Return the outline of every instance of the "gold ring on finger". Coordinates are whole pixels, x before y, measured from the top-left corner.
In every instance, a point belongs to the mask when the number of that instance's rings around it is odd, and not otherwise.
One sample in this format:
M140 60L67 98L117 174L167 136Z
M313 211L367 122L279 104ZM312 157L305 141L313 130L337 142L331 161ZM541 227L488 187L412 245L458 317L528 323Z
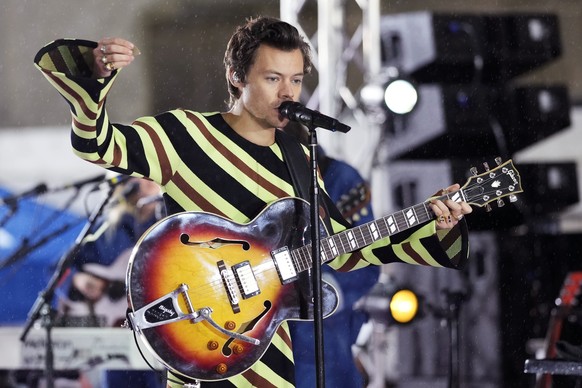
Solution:
M111 71L115 70L115 67L112 62L109 62L105 64L105 68L109 71Z

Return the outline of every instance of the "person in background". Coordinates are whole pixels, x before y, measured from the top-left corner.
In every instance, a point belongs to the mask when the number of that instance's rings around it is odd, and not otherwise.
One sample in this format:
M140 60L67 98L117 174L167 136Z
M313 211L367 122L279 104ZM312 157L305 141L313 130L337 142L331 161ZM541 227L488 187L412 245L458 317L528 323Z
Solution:
M42 48L34 59L37 67L70 105L72 117L72 146L77 155L87 161L121 174L148 178L161 186L168 215L190 210L208 212L240 224L248 223L261 214L266 206L281 199L301 194L305 181L298 176L297 171L308 167L306 148L281 130L290 121L278 111L282 102L299 100L303 79L311 70L310 48L296 28L273 17L257 17L248 20L237 28L228 43L224 57L224 72L230 99L227 109L221 112L202 112L182 108L136 119L130 124L114 123L106 110L108 95L116 78L135 60L137 51L134 43L122 38L108 37L95 42L71 39L57 40ZM334 269L346 272L376 265L399 262L454 268L462 267L468 259L468 232L462 216L473 211L467 203L434 199L430 205L435 218L395 236L380 238L364 248L345 253L328 262ZM205 387L294 387L295 375L291 337L286 319L276 325L261 357L247 366L244 358L239 359L245 370L226 379L201 383ZM330 233L339 233L351 227L325 192L324 183L320 180L322 191L320 207L324 223L330 226ZM186 376L177 377L169 367L168 386L182 386ZM459 190L459 184L450 186L448 190ZM225 371L218 365L216 372Z
M120 327L124 320L127 307L125 288L125 277L131 251L142 234L152 225L163 217L164 213L159 186L153 182L143 179L132 178L125 183L117 187L104 216L93 228L83 242L78 254L74 259L70 275L71 283L64 287L66 295L59 297L60 323L64 326Z
M325 382L331 387L347 386L356 388L364 386L364 377L357 367L352 351L352 346L355 342L362 326L369 318L363 310L356 310L352 307L361 297L367 294L379 278L380 266L369 266L357 271L346 273L332 271L328 266L322 266L322 278L339 290L340 304L335 313L323 320L324 340ZM354 227L374 220L369 185L354 167L343 161L328 156L320 145L317 151L319 167L327 192L345 218ZM308 321L290 321L289 324L294 343L293 349L296 369L296 386L300 388L311 388L316 378L316 364L314 346L314 324ZM285 131L295 137L304 145L308 144L307 130L300 125L292 122L285 127Z
M93 226L75 258L66 284L62 285L58 293L57 325L71 327L121 327L125 319L128 306L125 285L125 279L131 252L138 240L146 230L165 215L159 185L145 179L132 178L117 186L103 217ZM80 380L84 388L93 387L98 388L139 386L145 388L154 388L164 386L157 375L152 372L122 370L129 360L107 360L89 360L93 363L81 373ZM113 365L115 370L109 371L104 370Z

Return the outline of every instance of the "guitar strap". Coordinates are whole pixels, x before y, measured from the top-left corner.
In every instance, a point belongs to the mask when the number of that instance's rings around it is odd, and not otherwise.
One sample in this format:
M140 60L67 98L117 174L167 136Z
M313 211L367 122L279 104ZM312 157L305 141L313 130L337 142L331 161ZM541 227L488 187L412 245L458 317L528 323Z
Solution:
M308 202L310 201L311 175L311 168L301 144L292 136L281 130L276 130L276 140L281 149L287 167L295 190L298 196ZM298 279L293 283L298 291L299 303L299 315L301 319L313 319L313 280L311 271L304 271L299 273ZM320 207L319 215L329 234L332 231L328 208L322 195L319 197ZM320 210L323 206L323 212Z
M299 197L309 202L310 200L311 172L311 168L301 145L295 138L281 130L276 130L276 140L281 149L295 190ZM321 196L319 199L320 205L320 209L323 208L323 216L322 211L318 212L327 230L331 235L332 231L331 222L329 216L330 213L325 201Z

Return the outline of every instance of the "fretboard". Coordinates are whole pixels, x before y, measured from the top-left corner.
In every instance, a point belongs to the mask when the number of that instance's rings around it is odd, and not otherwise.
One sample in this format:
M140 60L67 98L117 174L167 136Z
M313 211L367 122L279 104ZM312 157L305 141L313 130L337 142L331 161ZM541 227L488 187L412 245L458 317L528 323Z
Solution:
M321 258L321 262L325 263L345 253L352 252L367 246L379 240L396 234L426 222L432 220L435 216L430 206L430 202L424 202L396 212L381 218L321 239L320 244ZM297 266L296 270L300 272L304 271L312 267L311 243L290 252ZM440 200L452 199L458 202L464 197L463 190L461 190L436 198Z

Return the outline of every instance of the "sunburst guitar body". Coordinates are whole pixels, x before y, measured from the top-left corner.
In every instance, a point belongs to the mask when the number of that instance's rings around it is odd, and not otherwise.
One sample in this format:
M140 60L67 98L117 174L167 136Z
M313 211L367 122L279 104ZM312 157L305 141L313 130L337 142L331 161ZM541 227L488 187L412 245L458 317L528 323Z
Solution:
M279 325L286 319L311 319L312 311L309 278L304 270L311 264L306 260L299 262L291 256L291 251L304 246L310 241L309 208L305 201L295 198L274 202L251 223L242 225L212 214L191 212L176 214L153 226L139 242L128 270L128 293L133 325L145 338L152 352L171 370L184 376L201 380L216 380L228 378L249 368L266 350ZM331 314L338 305L337 293L332 286L324 282L323 309L325 316Z

